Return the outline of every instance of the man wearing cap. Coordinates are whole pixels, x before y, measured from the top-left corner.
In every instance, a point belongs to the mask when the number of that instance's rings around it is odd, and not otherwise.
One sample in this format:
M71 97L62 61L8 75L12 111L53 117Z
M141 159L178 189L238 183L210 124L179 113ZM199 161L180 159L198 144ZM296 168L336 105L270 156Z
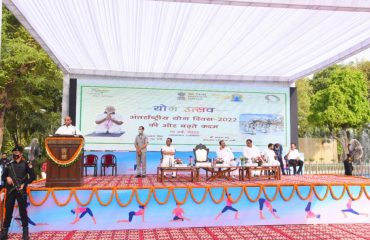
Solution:
M2 179L5 183L7 190L6 202L5 203L6 213L3 228L0 234L0 240L4 240L8 238L8 233L13 213L15 202L16 199L19 207L19 216L20 214L23 230L23 235L22 239L29 239L28 224L28 218L26 209L27 205L27 199L26 191L27 185L31 183L35 178L35 173L31 163L26 162L23 157L23 148L17 145L12 151L13 155L11 161L7 165L2 175Z
M58 128L55 134L60 135L82 135L78 128L72 125L72 120L70 116L66 116L64 120L64 125Z

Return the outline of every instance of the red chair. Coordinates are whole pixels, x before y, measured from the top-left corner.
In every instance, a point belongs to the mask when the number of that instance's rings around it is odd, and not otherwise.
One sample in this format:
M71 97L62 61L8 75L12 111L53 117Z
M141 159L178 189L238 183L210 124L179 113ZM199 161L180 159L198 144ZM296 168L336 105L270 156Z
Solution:
M98 156L97 156L93 154L89 154L84 157L84 161L83 166L85 170L85 176L87 176L87 168L92 167L94 168L94 176L97 176L97 166Z
M103 176L103 172L105 177L106 173L105 175L105 169L111 167L112 169L112 175L118 176L117 175L117 163L116 156L112 154L106 154L101 157L101 176Z

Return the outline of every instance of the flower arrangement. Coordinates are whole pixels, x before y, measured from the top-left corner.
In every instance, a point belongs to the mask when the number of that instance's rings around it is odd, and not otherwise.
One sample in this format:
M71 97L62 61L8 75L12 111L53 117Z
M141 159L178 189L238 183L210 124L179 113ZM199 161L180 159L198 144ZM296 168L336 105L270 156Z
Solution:
M182 164L182 160L180 158L176 158L178 159L175 159L174 163L177 164Z
M224 163L224 160L220 158L217 158L216 160L216 164L220 164Z

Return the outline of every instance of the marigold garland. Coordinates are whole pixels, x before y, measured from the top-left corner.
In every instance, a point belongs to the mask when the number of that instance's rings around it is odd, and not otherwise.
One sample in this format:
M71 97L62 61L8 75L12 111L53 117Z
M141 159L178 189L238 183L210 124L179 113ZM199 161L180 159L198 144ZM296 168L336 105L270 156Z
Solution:
M360 191L357 197L354 197L350 191L349 190L349 186L347 185L345 185L347 192L350 198L355 201L356 200L360 199L363 193L363 187L364 189L363 185L360 189Z
M224 199L225 194L226 192L224 187L222 190L221 198L218 200L215 199L212 192L212 189L211 189L208 187L207 186L209 194L213 202L217 204L221 203Z
M294 187L295 186L290 186L292 187L292 191L288 198L285 197L282 190L283 186L282 186L278 186L278 188L281 198L285 201L289 201L293 198L294 194L296 191ZM288 186L284 186L285 187L290 187ZM311 188L310 191L311 193Z
M99 195L98 188L95 192L95 194L99 203L103 206L107 206L110 205L111 201L112 203L114 192L115 194L116 188L113 188L111 192L111 194L107 202L105 203L102 201Z
M257 199L253 199L249 196L247 188L249 187L245 187L244 190L245 193L249 201L255 203L253 202L257 202L260 197L262 193L262 187L264 186L260 186L259 188L259 192L256 198Z
M311 186L312 189L313 187L313 191L315 194L316 198L320 200L321 201L325 200L327 197L329 193L329 186L327 186L326 187L326 191L323 197L320 197L316 190L316 186ZM301 200L307 200L309 196L308 194L307 198ZM321 187L325 187L325 186L319 186Z
M208 188L204 188L205 190L202 198L199 202L194 195L193 190L193 188L189 188L190 192L190 195L192 199L195 203L200 204L204 202L206 198L207 194L209 190Z
M87 206L91 201L96 190L97 189L92 189L89 197L87 201L87 202L84 203L80 201L79 197L78 199L77 191L74 191L74 196L77 203L81 206ZM85 190L80 190L83 191L87 191Z
M329 188L330 192L331 195L334 200L338 200L342 199L344 195L346 192L346 188L345 186L341 186L344 187L343 188L342 192L339 197L336 196L332 187L334 186L332 186ZM340 186L338 186L338 187L342 187Z
M309 192L306 197L303 197L299 189L299 186L295 185L294 187L294 191L295 190L297 194L300 199L305 201L308 200L308 199L314 190L314 186L311 185L309 186L310 188ZM314 192L317 198L320 200L316 192Z
M271 202L275 200L277 197L279 190L278 192L278 187L275 187L275 192L272 198L269 197L266 191L266 187L263 186L263 192L266 199ZM270 188L272 187L270 186L269 186Z
M148 204L153 193L153 188L151 188L150 187L148 196L145 202L142 202L139 197L139 194L137 188L135 191L135 196L137 201L139 205L144 206L146 206Z
M119 197L118 191L116 188L115 193L116 199L118 204L119 204L120 207L126 207L131 203L135 193L135 191L131 190L131 194L129 200L125 204L121 202L120 198Z
M73 197L79 205L86 206L90 204L94 195L95 195L100 205L107 206L112 202L114 195L120 207L126 207L133 201L134 194L139 205L147 205L153 195L156 202L161 205L168 203L171 193L176 203L183 204L188 200L190 194L192 200L198 204L202 204L206 199L208 194L214 203L217 204L221 203L225 198L225 193L228 192L230 187L223 186L222 195L219 199L215 199L212 189L217 187L208 186L204 187L181 187L186 190L184 199L180 201L176 195L174 187L168 188L165 199L161 201L158 197L157 189L166 189L162 187L140 188L119 188L121 189L113 188L111 191L109 198L107 202L103 202L98 191L105 190L110 190L109 188L75 188L69 189L69 194L65 202L60 202L57 198L55 191L62 190L68 190L65 188L47 188L42 191L46 191L45 195L41 201L37 202L34 198L30 190L27 191L30 203L35 206L41 206L48 200L51 195L56 205L62 207L67 205ZM310 190L306 197L302 195L298 185L277 185L273 196L269 197L266 188L271 186L240 186L240 191L239 196L234 199L230 198L232 203L236 203L240 200L244 193L250 202L257 202L263 193L265 197L268 201L275 201L279 192L281 198L285 201L290 201L296 192L301 200L306 201L313 192L318 200L323 201L327 198L329 193L334 200L339 200L343 198L346 192L351 199L356 200L361 198L363 194L370 200L369 194L364 184L358 185L349 185L345 184L341 193L339 196L335 195L333 188L341 185L324 185L321 187L327 187L324 195L320 196L317 191L317 186L309 185ZM76 192L80 190L92 190L86 202L81 202ZM131 195L126 203L122 203L119 197L119 190L131 190ZM248 188L252 187L258 187L259 191L256 198L254 199L249 195ZM205 190L200 200L194 196L194 188L201 188ZM148 191L148 195L145 201L141 201L139 194L140 189L146 190ZM288 197L284 196L283 191L283 187L292 187L292 191ZM357 196L353 195L350 189L351 186L361 187ZM33 189L36 191L40 191L40 189ZM1 193L6 191L2 189Z
M171 194L172 190L173 189L169 188L167 190L167 194L164 201L161 202L158 198L157 196L156 189L153 189L153 194L154 198L157 202L158 204L163 205L167 203Z
M75 139L81 140L80 146L79 146L77 150L70 159L64 160L62 161L56 158L49 148L48 144L47 146L47 142L48 138L45 142L45 149L47 153L48 158L55 164L61 167L67 167L71 165L77 161L81 156L83 153L83 141L85 140L78 138ZM67 139L69 138L53 138L55 139L62 140Z
M238 202L241 198L243 194L244 190L243 188L244 186L241 188L240 187L240 192L238 197L234 199L230 196L231 197L229 197L231 201L233 204ZM227 192L229 192L227 188L225 187Z
M176 195L175 190L172 191L173 196L176 203L182 205L187 201L189 194L190 190L189 192L189 188L186 188L186 191L184 199L181 201L178 199Z

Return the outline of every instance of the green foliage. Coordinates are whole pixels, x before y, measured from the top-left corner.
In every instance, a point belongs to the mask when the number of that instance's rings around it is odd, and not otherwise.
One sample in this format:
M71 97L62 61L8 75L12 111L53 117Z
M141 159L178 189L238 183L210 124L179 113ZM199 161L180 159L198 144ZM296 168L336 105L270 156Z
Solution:
M335 65L316 74L311 82L314 96L311 99L310 114L308 118L310 122L319 127L327 127L332 132L342 129L353 128L359 128L370 120L370 109L368 99L367 84L365 76L361 71L350 66L341 66Z
M310 113L311 98L312 92L312 87L311 87L308 79L301 79L296 82L297 93L298 105L298 133L299 137L303 137L312 132L313 127L308 120L308 117Z
M361 62L357 64L357 68L359 69L366 75L367 79L368 96L368 100L370 101L370 61L363 61L365 62Z
M35 137L41 142L43 142L43 137L50 133L54 126L59 124L62 94L62 81L63 75L47 54L35 41L26 30L6 8L3 8L3 14L0 79L0 113L3 113L3 118L0 118L0 123L3 122L5 127L4 136L4 142L2 142L2 136L0 136L0 147L3 145L5 149L17 144L28 145L31 139Z

